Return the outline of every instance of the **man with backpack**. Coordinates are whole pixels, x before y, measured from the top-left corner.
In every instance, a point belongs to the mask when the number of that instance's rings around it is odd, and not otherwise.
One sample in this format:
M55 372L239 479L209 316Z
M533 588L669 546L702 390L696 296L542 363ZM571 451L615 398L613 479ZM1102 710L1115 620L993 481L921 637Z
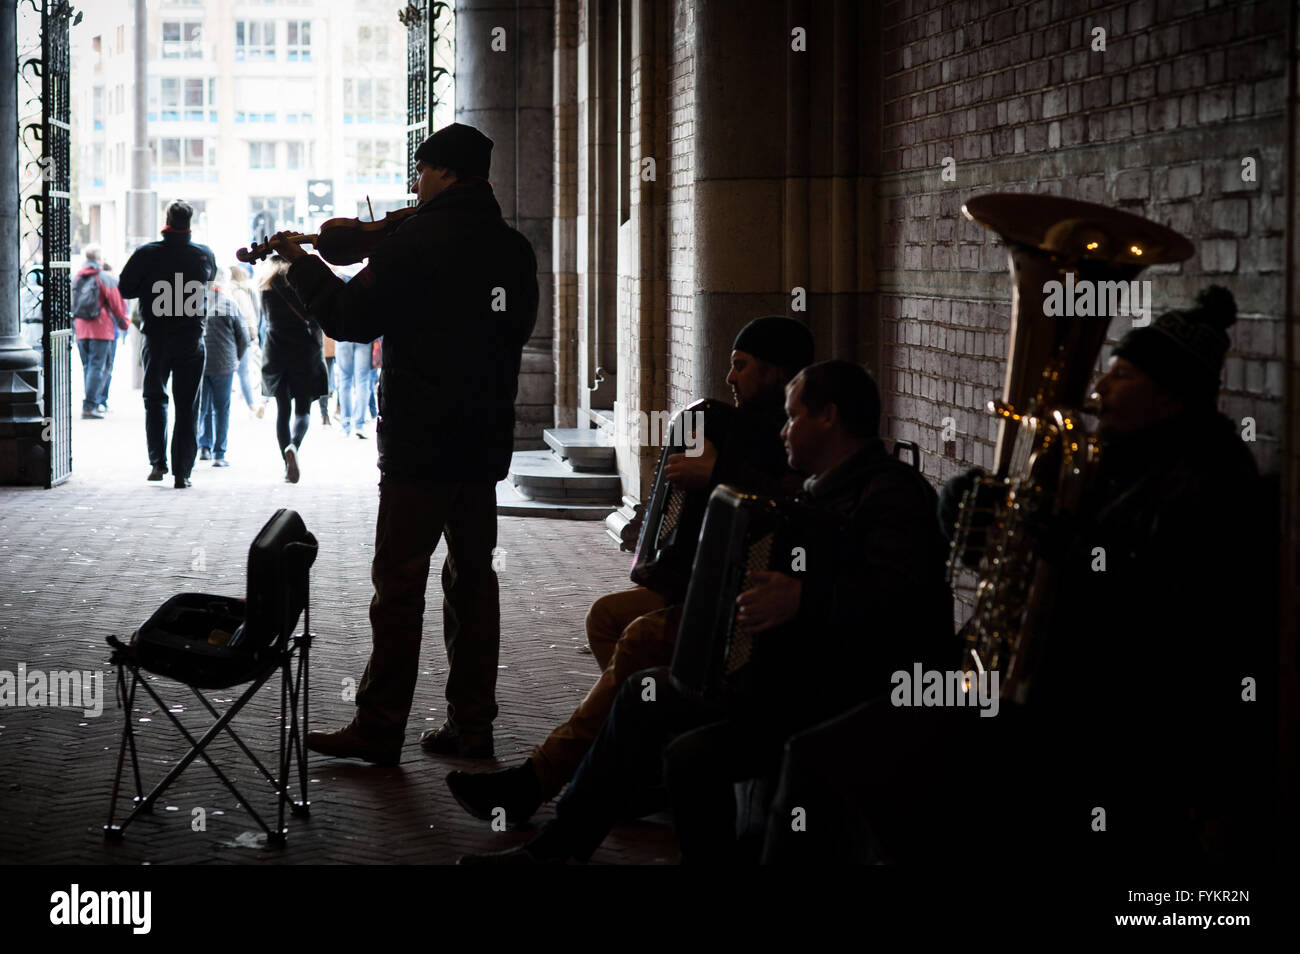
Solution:
M83 367L84 394L81 418L86 419L104 419L110 373L117 328L127 328L127 310L118 290L116 280L104 274L100 247L92 245L84 249L85 263L74 279L72 294L72 314L78 349Z

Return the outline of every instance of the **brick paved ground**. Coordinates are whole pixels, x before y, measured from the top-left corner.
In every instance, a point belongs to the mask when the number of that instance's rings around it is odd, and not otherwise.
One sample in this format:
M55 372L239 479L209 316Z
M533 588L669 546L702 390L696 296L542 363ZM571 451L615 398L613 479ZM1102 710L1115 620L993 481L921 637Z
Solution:
M198 461L190 490L148 482L142 406L120 356L108 420L82 422L74 395L74 476L57 490L0 488L0 669L102 670L107 700L98 719L69 708L0 708L0 863L449 863L468 850L494 850L527 838L527 832L496 833L458 808L442 783L449 769L492 765L427 756L415 744L421 729L441 722L446 661L441 641L441 595L434 579L413 717L400 767L385 769L311 757L312 813L308 822L292 821L287 849L267 849L252 820L202 764L188 768L153 815L134 822L121 845L106 845L101 835L123 713L114 705L105 637L130 634L167 596L184 591L242 594L247 546L267 517L281 505L298 510L321 543L313 578L312 724L341 725L351 714L341 695L344 678L359 678L369 647L369 571L377 497L373 441L346 440L315 418L303 450L303 481L285 485L270 418L252 420L236 396L226 470ZM500 579L503 632L496 745L499 765L514 764L577 703L597 672L582 635L585 610L595 597L625 585L630 557L617 551L599 523L501 518L499 544L505 551ZM669 862L676 856L671 830L659 820L619 828L593 860L606 863ZM146 734L145 764L156 779L185 747L142 691L133 714ZM266 691L241 717L250 744L273 753L275 692ZM251 798L265 793L227 742L212 749ZM194 699L175 685L165 699L183 704L188 725L199 726ZM207 811L207 831L190 831L194 807Z

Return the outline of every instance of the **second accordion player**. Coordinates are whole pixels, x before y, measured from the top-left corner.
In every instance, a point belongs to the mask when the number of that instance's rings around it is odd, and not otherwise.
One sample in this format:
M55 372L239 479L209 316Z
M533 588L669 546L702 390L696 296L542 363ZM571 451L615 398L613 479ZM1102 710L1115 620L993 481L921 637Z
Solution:
M764 496L745 493L726 485L715 488L709 500L680 623L670 674L676 688L696 699L725 708L741 703L755 691L760 672L772 671L793 635L793 624L785 624L756 636L737 620L736 598L749 584L750 574L769 570L796 575L794 553L807 521L801 517L807 508L789 502L781 503Z

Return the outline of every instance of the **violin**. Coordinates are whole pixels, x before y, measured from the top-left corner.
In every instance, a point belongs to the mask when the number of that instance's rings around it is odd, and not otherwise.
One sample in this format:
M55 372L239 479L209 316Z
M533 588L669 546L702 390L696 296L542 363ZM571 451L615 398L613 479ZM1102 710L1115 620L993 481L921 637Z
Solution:
M367 222L354 218L331 218L322 223L315 234L283 232L248 247L241 248L234 254L238 261L251 264L276 252L284 241L312 245L325 261L338 266L344 266L358 263L367 258L378 244L393 233L402 222L417 210L417 205L391 211L381 219Z

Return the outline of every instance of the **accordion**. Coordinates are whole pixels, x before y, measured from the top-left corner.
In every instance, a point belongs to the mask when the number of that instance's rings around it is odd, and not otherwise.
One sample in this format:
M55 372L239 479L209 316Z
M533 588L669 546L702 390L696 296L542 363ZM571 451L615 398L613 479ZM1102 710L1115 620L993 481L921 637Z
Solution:
M736 621L736 598L748 585L749 574L768 570L789 573L796 568L793 551L807 531L809 517L804 506L739 491L726 485L716 488L710 498L681 618L670 673L675 688L700 701L726 707L755 693L754 635ZM764 652L779 652L791 635L789 623L760 634Z
M688 431L695 441L707 438L713 443L721 459L727 448L728 438L736 423L738 412L731 404L705 398L691 404L673 419L667 440L661 452L649 503L646 507L631 574L632 582L660 592L672 602L679 601L686 590L709 497L709 489L683 490L665 479L664 472L668 456L686 452ZM690 427L702 422L702 428Z

